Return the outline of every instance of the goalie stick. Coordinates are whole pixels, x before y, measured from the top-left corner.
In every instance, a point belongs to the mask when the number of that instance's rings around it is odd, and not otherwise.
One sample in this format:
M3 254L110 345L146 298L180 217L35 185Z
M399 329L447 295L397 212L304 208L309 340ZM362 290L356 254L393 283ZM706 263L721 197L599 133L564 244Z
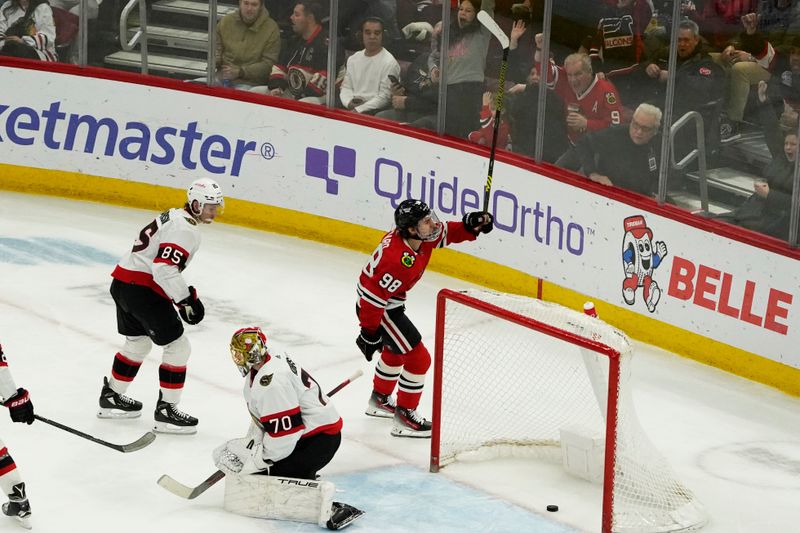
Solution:
M114 444L75 429L55 421L46 418L34 413L34 418L40 421L91 441L121 452L127 453L139 450L147 446L155 440L156 436L152 431L149 431L133 442L126 444Z
M510 42L508 37L489 14L486 11L480 10L477 15L479 22L500 42L503 52L498 83L498 89L495 102L495 113L489 163L486 183L484 189L484 197L483 212L488 213L491 192L493 173L500 120L505 89L505 78L508 62L509 46Z
M157 482L161 487L178 496L185 499L193 499L203 493L209 488L225 477L225 473L218 469L205 480L195 487L191 487L183 484L177 481L169 475L162 475ZM355 380L363 374L363 370L359 369L326 394L331 397Z

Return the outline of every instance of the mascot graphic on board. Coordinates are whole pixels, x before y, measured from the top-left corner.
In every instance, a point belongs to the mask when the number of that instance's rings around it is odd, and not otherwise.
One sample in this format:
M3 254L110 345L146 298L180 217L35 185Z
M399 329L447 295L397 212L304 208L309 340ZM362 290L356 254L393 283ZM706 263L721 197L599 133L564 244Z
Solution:
M625 233L623 238L622 255L625 277L622 286L623 299L627 305L634 305L637 288L642 287L642 296L649 312L654 312L661 296L661 290L655 280L652 279L653 272L661 263L667 255L667 245L662 241L653 241L653 233L647 226L644 217L640 215L624 218L624 225Z

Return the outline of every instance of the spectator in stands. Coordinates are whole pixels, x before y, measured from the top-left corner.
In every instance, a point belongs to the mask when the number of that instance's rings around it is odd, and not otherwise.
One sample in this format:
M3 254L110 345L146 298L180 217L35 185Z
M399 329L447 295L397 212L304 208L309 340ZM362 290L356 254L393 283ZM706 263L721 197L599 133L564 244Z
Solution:
M382 34L383 46L394 55L403 39L402 34L397 25L397 9L395 0L335 0L338 5L338 33L340 42L346 50L359 50L362 43L361 27L366 18L377 18L381 20L384 28Z
M741 30L741 17L749 13L753 13L757 11L759 0L705 0L698 9L694 19L698 25L698 35L703 35L711 48L715 51L722 50L737 37Z
M462 0L459 5L457 15L451 22L447 55L447 92L445 132L451 135L465 139L473 131L479 128L479 118L484 88L484 68L489 45L493 35L477 19L477 13L481 10L485 11L492 17L494 13L495 0Z
M291 18L294 35L282 49L279 61L273 67L268 86L254 87L252 91L264 94L295 99L306 102L317 103L324 103L328 81L328 33L321 24L323 8L316 0L301 0L296 2Z
M432 0L396 0L396 7L397 23L402 35L402 41L398 43L397 58L402 59L412 60L422 53L429 53L427 44L431 42L434 27L441 19L442 7Z
M531 67L525 84L516 84L510 89L507 98L508 115L512 142L512 151L530 157L535 157L535 145L536 125L539 119L538 110L539 73L536 65ZM543 146L542 161L553 163L571 147L567 134L566 122L560 120L548 121ZM553 91L549 90L546 93L545 109L559 114L563 104Z
M239 8L223 17L217 25L216 48L217 76L223 84L242 89L250 89L254 86L264 85L267 81L274 65L278 59L281 45L279 28L259 0L239 0Z
M758 30L766 35L767 39L777 46L785 42L790 40L795 36L800 35L800 3L792 0L768 0L759 2L758 11Z
M716 59L728 70L728 83L725 108L725 114L721 117L720 128L721 143L726 143L740 138L739 127L743 117L751 85L756 85L761 81L766 81L770 78L772 69L776 66L777 54L771 43L765 38L764 34L757 31L758 14L750 13L740 18L745 31L740 34L738 47L732 44L726 47Z
M263 0L264 5L273 20L275 21L279 28L281 39L281 49L292 36L294 34L291 19L296 0ZM319 20L327 16L327 2L325 5L326 10Z
M479 119L480 128L470 133L468 137L469 142L486 146L491 146L494 135L494 130L496 115L496 111L495 92L487 91L483 94L482 101L482 106ZM510 137L510 131L506 108L501 111L500 122L497 128L497 136L496 147L500 149L509 149Z
M796 111L800 111L800 34L791 38L785 47L779 48L773 71L774 78L776 79L779 90L784 103L790 106ZM800 2L797 7L800 9Z
M431 53L429 44L429 51L419 55L406 70L401 80L391 85L391 109L379 112L376 116L426 129L435 129L437 116L439 85L439 69L437 64L429 62ZM432 42L432 33L428 39Z
M58 61L55 45L56 30L51 7L46 0L9 0L0 5L0 55L47 61Z
M690 20L684 20L679 23L677 50L677 64L675 76L675 93L673 119L677 120L689 111L698 111L704 120L706 146L712 153L719 144L719 116L725 84L725 72L712 58L702 43L697 24ZM666 45L648 63L645 69L646 75L653 80L657 88L665 88L669 73L665 68L669 50ZM695 144L694 129L685 128L676 138L676 159L681 159ZM664 101L664 95L656 95L652 101Z
M373 114L388 107L391 102L391 87L392 83L389 76L399 79L400 73L400 66L391 53L383 47L382 43L384 27L382 20L376 17L369 17L362 22L361 31L364 49L352 55L347 61L346 70L340 93L341 104L347 109L360 113Z
M776 115L767 97L767 83L761 80L758 87L759 113L768 147L773 157L764 169L762 178L754 183L754 193L740 206L730 213L715 218L726 221L785 240L788 236L795 161L798 154L798 136L796 127L781 132Z
M644 32L652 17L652 7L648 0L616 0L615 4L606 4L597 25L597 31L590 44L589 52L594 72L603 72L616 86L623 100L629 105L642 101L647 96L640 94L639 66L644 57Z
M653 196L657 193L659 168L660 138L658 134L661 123L662 113L660 109L650 104L640 104L636 109L629 125L617 125L588 134L580 139L574 149L577 154L582 172L594 182L624 188L648 196Z
M564 115L570 141L573 145L578 138L587 132L600 130L620 123L623 110L619 95L613 83L594 74L589 57L585 54L577 53L566 56L563 67L559 67L554 90L564 103Z

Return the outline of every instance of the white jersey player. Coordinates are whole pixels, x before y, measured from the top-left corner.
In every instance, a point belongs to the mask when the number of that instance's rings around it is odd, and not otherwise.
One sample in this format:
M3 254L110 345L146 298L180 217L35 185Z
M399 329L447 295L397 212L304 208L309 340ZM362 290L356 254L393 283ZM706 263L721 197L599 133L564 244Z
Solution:
M279 508L267 509L257 515L265 518L288 519L317 522L331 529L341 529L364 513L351 506L331 501L332 493L321 489L332 484L325 482L316 482L317 472L331 461L341 442L342 419L331 402L311 375L293 362L288 356L271 354L268 349L266 336L259 328L251 327L235 331L231 341L231 354L244 379L243 393L253 422L246 438L231 440L216 449L213 455L216 464L229 478L228 485L249 486L251 490L264 491L266 498L276 492L285 495ZM254 516L253 511L240 508L240 502L229 502L226 492L226 508ZM303 509L290 510L294 501Z
M22 480L14 460L9 453L4 443L0 439L0 487L9 498L9 502L2 503L2 510L5 515L15 517L23 527L30 528L30 522L31 508L26 495L25 484ZM8 408L12 421L30 424L34 422L34 409L27 390L16 386L7 364L1 344L0 347L0 395L4 400L3 404Z
M204 178L193 182L187 192L187 202L183 209L174 208L164 212L141 230L130 252L123 257L112 273L111 293L116 305L118 332L125 336L125 344L115 356L110 376L105 377L99 401L98 418L130 418L141 416L142 403L124 395L154 343L163 347L162 363L159 368L160 391L154 415L156 432L195 434L198 420L177 409L186 376L186 366L191 348L179 316L188 324L195 325L204 318L204 307L193 287L187 285L182 274L200 247L200 224L210 224L223 208L224 202L220 187L212 180Z

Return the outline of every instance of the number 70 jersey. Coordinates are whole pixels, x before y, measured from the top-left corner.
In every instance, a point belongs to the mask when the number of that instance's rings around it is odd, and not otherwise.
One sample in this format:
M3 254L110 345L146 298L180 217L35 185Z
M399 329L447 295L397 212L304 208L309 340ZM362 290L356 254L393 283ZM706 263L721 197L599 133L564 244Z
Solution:
M157 218L141 230L130 252L122 258L112 273L112 277L126 283L150 287L156 293L175 302L179 302L189 296L189 289L181 274L187 266L200 246L201 236L197 222L184 209L174 208L160 214Z

